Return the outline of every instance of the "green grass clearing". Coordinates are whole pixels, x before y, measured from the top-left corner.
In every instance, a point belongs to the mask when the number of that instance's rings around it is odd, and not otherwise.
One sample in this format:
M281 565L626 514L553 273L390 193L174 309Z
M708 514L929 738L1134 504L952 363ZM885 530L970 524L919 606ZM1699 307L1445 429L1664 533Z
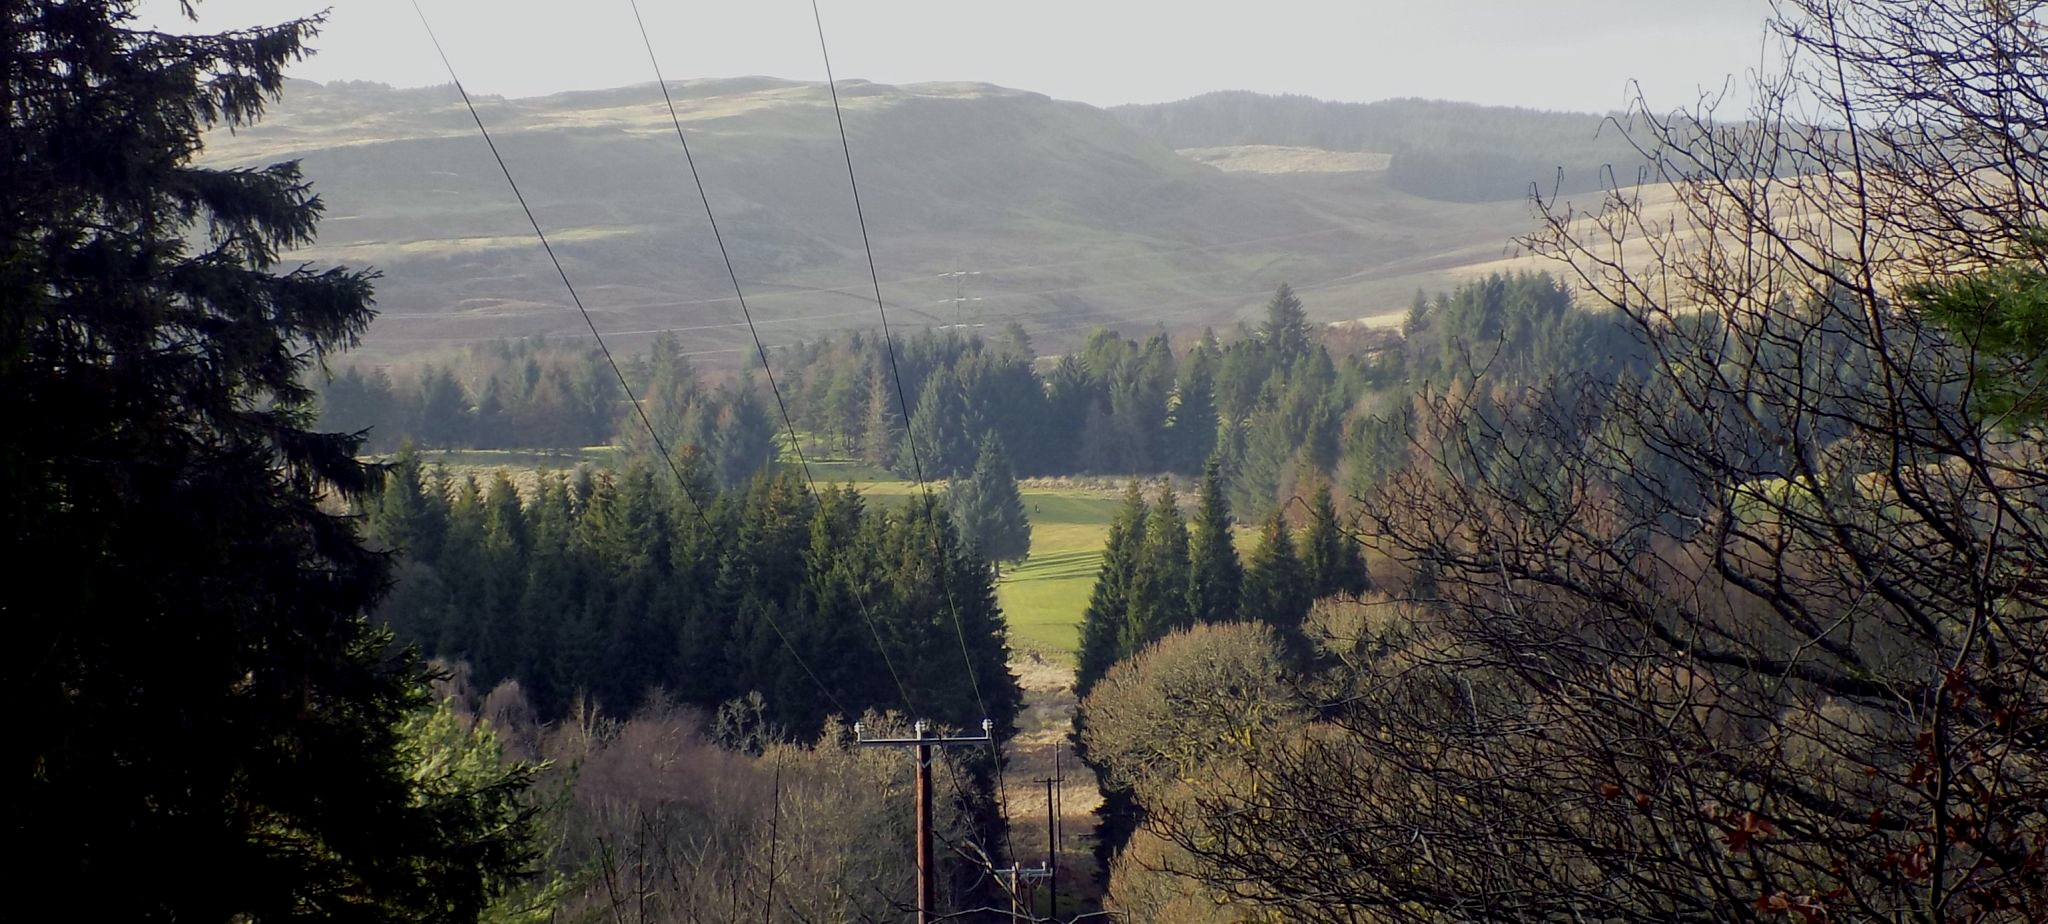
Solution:
M998 601L1004 611L1012 648L1035 651L1070 662L1078 648L1079 625L1091 591L1110 523L1122 500L1095 492L1026 488L1021 492L1032 524L1032 549L1028 560L1004 571L997 587Z
M1070 663L1078 647L1079 625L1091 591L1110 523L1122 502L1118 495L1088 488L1027 487L1020 489L1032 527L1031 555L1021 564L1005 567L997 586L997 599L1004 613L1012 649L1032 651ZM921 490L915 482L858 478L866 472L853 469L849 482L875 506L893 508L907 502ZM814 463L814 475L822 481L827 477ZM935 495L943 492L943 485L932 486Z

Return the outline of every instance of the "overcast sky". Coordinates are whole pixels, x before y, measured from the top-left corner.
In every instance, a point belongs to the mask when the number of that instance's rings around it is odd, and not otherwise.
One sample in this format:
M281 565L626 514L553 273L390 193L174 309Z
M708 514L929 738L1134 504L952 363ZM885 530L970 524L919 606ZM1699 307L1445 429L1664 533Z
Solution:
M983 81L1101 105L1172 100L1216 90L1241 89L1355 101L1411 96L1552 109L1603 111L1625 107L1630 79L1639 80L1654 109L1677 107L1758 65L1766 0L1258 0L820 0L837 77L900 83L940 80ZM519 96L647 82L653 79L628 0L419 0L465 84L474 92ZM817 80L823 76L809 0L639 0L665 74L671 79L757 75ZM409 0L202 0L199 27L208 31L270 22L334 7L316 54L291 74L311 80L368 79L406 87L448 82ZM145 17L161 25L175 22L176 0L144 0Z

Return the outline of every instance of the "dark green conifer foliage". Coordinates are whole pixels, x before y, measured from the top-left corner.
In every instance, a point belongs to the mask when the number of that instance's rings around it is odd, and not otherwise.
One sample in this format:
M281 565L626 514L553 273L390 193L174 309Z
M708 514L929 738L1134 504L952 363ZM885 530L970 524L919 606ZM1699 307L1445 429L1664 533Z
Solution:
M1368 589L1369 580L1361 547L1355 538L1344 530L1335 507L1330 487L1326 483L1318 486L1311 502L1310 522L1301 539L1301 560L1315 599L1341 594L1356 596Z
M488 687L510 675L519 659L520 638L516 615L523 592L531 544L527 521L520 496L508 474L501 470L493 475L485 500L486 532L482 557L481 607L489 616L474 643L477 653L472 667L481 686Z
M1308 577L1298 556L1291 531L1282 513L1277 511L1268 517L1246 572L1241 613L1245 618L1266 622L1285 632L1298 629L1313 600Z
M736 387L721 390L719 397L722 406L708 444L711 450L709 459L721 485L729 489L747 484L758 473L773 465L780 452L780 432L753 386L751 376L743 376Z
M973 463L975 446L959 381L949 370L942 368L926 378L896 460L898 473L914 476L921 467L922 477L934 479L952 478L969 471Z
M519 771L477 787L449 787L406 746L402 724L427 705L423 668L365 618L387 575L386 558L362 546L352 522L323 508L328 499L362 500L375 473L355 459L356 437L313 432L307 369L352 344L370 321L370 272L275 268L284 250L310 242L321 208L295 163L226 171L193 166L204 128L249 124L284 86L283 67L302 56L317 19L204 37L134 29L134 1L8 3L0 42L0 394L6 397L0 429L0 553L20 579L0 601L11 634L0 660L8 702L21 718L9 734L10 837L23 848L10 873L32 887L13 912L30 919L84 916L123 921L473 921L528 853Z
M1218 411L1214 391L1215 343L1212 335L1205 338L1182 364L1182 376L1176 388L1175 403L1165 437L1168 450L1167 467L1176 473L1191 475L1199 471L1216 449L1218 437Z
M1132 597L1142 563L1149 509L1135 480L1128 487L1123 505L1111 524L1101 564L1082 623L1077 672L1077 689L1082 696L1125 654L1121 645Z
M1194 620L1204 622L1232 622L1238 617L1244 574L1234 543L1230 510L1221 485L1220 459L1212 457L1206 465L1198 494L1198 504L1190 542L1190 575L1189 606Z
M981 554L992 563L1021 560L1029 554L1031 539L1030 524L1016 481L1004 454L1001 440L992 430L982 441L977 461L970 477L951 482L946 489L947 507L963 539L979 548Z
M1125 624L1119 639L1119 659L1131 656L1172 631L1190 626L1194 621L1189 599L1191 579L1188 531L1170 480L1163 487L1147 518L1141 562L1133 586Z
M1260 338L1272 351L1276 362L1283 370L1308 355L1314 343L1313 331L1307 319L1304 306L1288 284L1282 283L1266 307L1267 319L1260 329Z

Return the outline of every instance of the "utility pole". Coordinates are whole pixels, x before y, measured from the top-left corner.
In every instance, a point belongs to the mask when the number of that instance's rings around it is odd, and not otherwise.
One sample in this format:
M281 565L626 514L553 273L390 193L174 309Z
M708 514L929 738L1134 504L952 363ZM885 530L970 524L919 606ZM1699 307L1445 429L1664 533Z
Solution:
M1056 785L1065 781L1060 769L1060 757L1059 746L1056 741L1052 744L1053 756L1053 776L1034 781L1046 786L1048 826L1048 854L1044 867L1048 885L1048 904L1047 913L1049 918L1057 919L1057 870L1059 835L1059 818L1056 799Z
M928 736L929 724L923 720L915 721L911 738L865 738L863 723L855 723L854 729L857 745L865 747L914 747L915 764L915 798L916 856L918 875L917 924L933 924L936 919L936 864L933 856L931 754L932 747L968 745L987 745L992 743L992 720L983 719L979 736Z
M1042 920L1025 912L1025 880L1047 879L1051 874L1050 867L1022 868L1014 862L1008 867L993 870L999 882L1007 879L1011 903L1011 919L1013 923L1028 920L1035 921Z

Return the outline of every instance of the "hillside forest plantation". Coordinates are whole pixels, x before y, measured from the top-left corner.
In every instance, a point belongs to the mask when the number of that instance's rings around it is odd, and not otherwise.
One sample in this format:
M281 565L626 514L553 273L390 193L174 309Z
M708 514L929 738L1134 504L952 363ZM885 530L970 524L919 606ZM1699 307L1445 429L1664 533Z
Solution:
M988 85L703 79L527 99L289 79L330 15L228 31L189 3L183 33L146 25L137 0L0 1L0 485L15 793L7 807L20 920L443 922L1083 922L2035 924L2048 917L2048 17L2036 1L1781 0L1742 110L1635 108L1606 117L1415 100L1362 104L1235 92L1105 110ZM936 241L1006 262L967 272Z

